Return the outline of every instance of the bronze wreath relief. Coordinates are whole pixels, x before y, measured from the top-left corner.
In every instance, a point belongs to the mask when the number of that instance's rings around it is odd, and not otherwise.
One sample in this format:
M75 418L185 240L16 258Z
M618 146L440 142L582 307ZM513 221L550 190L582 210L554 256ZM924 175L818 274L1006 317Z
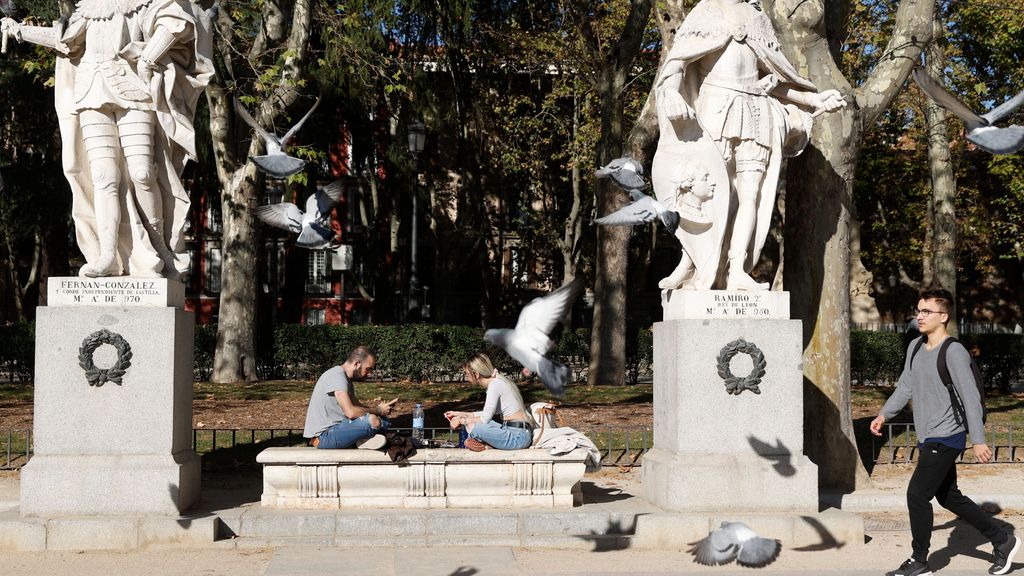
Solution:
M123 376L131 365L132 352L130 346L123 337L106 329L102 329L91 334L83 340L79 354L79 364L84 371L90 386L100 386L109 381L121 385ZM105 369L97 367L94 362L93 357L95 350L103 344L109 344L117 350L117 359L111 367Z
M750 390L756 394L760 394L759 385L765 373L766 362L762 351L754 344L740 338L725 345L719 353L717 366L719 376L725 381L726 389L729 394L737 395L746 390ZM740 352L749 355L753 362L753 368L747 376L743 377L736 376L731 372L730 363L734 356Z

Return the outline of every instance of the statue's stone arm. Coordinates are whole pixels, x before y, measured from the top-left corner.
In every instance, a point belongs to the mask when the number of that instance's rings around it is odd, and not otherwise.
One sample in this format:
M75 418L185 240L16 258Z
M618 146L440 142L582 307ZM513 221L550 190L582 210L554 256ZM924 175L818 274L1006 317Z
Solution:
M147 84L152 76L152 71L160 66L160 61L175 44L179 42L179 36L186 36L185 29L176 34L163 25L159 25L142 50L137 64L139 77Z
M25 26L9 18L3 18L1 23L3 34L9 35L20 42L24 41L39 45L53 49L59 49L59 38L61 37L63 25L59 22L55 22L52 26L47 27L41 26Z
M788 101L813 111L815 115L826 112L832 112L846 106L846 102L837 90L827 90L823 92L814 92L795 88L787 84L780 84L771 90L771 94L780 99Z

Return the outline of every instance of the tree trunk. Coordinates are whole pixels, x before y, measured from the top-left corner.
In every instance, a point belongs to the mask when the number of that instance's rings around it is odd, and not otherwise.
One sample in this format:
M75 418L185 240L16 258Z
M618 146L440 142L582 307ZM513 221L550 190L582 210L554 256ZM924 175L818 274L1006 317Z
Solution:
M948 290L953 294L956 302L956 264L957 250L955 204L956 182L950 155L946 111L929 98L925 97L925 116L927 127L929 168L931 180L934 230L932 240L933 284ZM927 49L928 74L941 81L946 64L945 54L939 42L933 42ZM947 328L952 335L957 335L957 314L954 306ZM941 17L936 15L933 29L936 39L942 35Z
M220 10L218 28L223 35L217 37L215 49L219 59L218 74L206 90L210 113L210 127L220 186L223 219L221 251L222 255L221 282L217 340L212 381L222 383L256 380L257 286L259 255L261 251L259 233L253 212L264 186L264 177L247 158L263 153L262 139L250 132L251 144L241 155L235 144L244 137L233 129L235 116L232 96L224 88L233 83L235 91L241 89L241 79L234 77L233 59L238 57L237 47L231 45L236 39L228 11ZM263 127L282 124L288 109L300 99L298 91L309 55L308 45L311 29L310 0L295 0L289 19L284 17L277 2L266 2L263 6L263 23L244 65L236 68L248 70L255 63L277 65L280 55L268 47L285 48L276 84L268 91L254 117Z
M836 66L829 46L825 23L826 8L822 0L773 0L764 7L775 23L786 57L821 90L837 88L849 102L845 110L817 117L809 146L800 156L789 161L787 175L787 220L784 235L787 261L784 272L785 286L791 292L792 314L803 321L804 345L804 451L819 467L819 482L822 486L849 489L870 481L858 456L854 437L850 398L850 232L853 180L864 128L873 123L902 87L931 31L933 4L928 0L904 0L897 11L893 34L885 57L880 60L866 82L855 92ZM843 31L829 30L834 35Z
M630 231L628 227L598 227L598 243L595 258L595 298L588 385L625 385L626 349L625 343L628 258ZM651 0L632 0L630 13L617 41L606 47L602 47L589 15L583 16L579 22L579 31L590 53L600 64L595 73L594 86L601 103L601 132L597 145L597 165L603 165L620 156L623 150L624 90L628 73L639 50L652 8ZM613 186L609 180L601 179L597 187L596 214L601 217L625 205L626 194Z

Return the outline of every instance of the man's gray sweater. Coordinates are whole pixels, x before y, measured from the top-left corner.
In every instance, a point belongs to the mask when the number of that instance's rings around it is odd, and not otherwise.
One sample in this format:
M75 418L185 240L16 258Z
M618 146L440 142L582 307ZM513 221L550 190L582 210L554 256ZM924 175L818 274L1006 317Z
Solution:
M919 340L915 339L910 344L907 351L904 368L895 391L882 408L881 415L889 422L909 401L913 402L913 418L918 440L949 437L964 431L965 427L958 423L948 392L939 375L937 362L941 343L929 351L927 343L919 348L911 369L910 358ZM982 404L970 365L970 354L960 342L954 342L947 349L946 362L956 390L964 406L972 444L986 444L982 414Z

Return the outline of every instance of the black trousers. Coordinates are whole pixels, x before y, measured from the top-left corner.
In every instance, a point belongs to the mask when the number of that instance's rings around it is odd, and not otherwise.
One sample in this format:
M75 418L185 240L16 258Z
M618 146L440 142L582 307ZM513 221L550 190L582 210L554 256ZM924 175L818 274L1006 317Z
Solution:
M941 444L928 442L921 446L917 466L907 487L907 501L911 526L913 558L923 562L927 561L933 525L933 510L930 501L934 496L939 504L970 524L996 545L1005 542L1006 535L995 521L970 499L962 494L957 487L956 463L960 450Z

